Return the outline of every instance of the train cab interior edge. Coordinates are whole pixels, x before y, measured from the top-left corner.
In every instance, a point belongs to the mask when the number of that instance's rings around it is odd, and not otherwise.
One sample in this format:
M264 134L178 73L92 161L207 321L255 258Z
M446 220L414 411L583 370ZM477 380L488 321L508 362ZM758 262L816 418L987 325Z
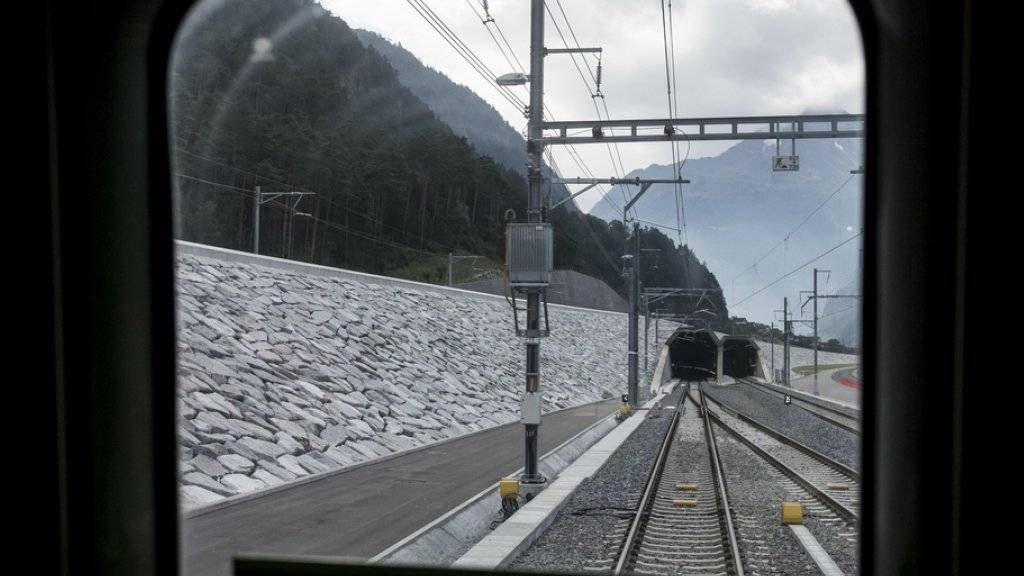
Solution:
M17 290L19 313L35 313L18 327L19 348L42 354L42 363L23 361L32 374L7 380L19 398L8 410L38 410L39 445L28 447L37 479L20 478L16 497L42 554L24 556L28 573L172 576L181 573L175 402L174 212L167 117L168 68L174 35L191 4L188 0L147 0L94 3L47 1L19 6L8 27L27 50L8 51L17 68L8 89L31 119L12 168L25 183L8 204L28 231L15 246L28 268ZM1013 90L1013 58L994 49L994 5L976 2L851 0L863 35L866 66L865 204L863 310L863 474L860 558L861 574L973 574L1012 564L1013 555L991 548L1009 513L992 493L998 475L984 455L1007 406L996 406L984 385L1012 386L1016 375L994 373L990 343L998 321L983 293L995 289L985 257L1013 245L999 224L1010 189L997 180L1008 172L994 163L995 129L1006 130L1006 121L992 120L988 89L1001 77L1001 90ZM335 561L294 562L252 556L235 564L238 574L457 573L449 570L346 566ZM715 372L714 339L699 331L679 336L678 370ZM725 370L742 375L752 369L748 342L729 342Z

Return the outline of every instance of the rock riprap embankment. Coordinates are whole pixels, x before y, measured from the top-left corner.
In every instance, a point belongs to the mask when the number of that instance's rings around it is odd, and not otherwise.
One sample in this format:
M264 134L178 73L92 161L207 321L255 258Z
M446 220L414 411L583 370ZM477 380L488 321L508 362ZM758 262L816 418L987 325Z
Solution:
M237 262L184 253L178 256L178 430L182 497L186 507L195 507L413 447L518 420L523 383L523 342L513 335L511 308L501 299L366 282L328 274ZM546 412L618 395L625 381L626 315L551 306L552 335L542 343L542 380Z

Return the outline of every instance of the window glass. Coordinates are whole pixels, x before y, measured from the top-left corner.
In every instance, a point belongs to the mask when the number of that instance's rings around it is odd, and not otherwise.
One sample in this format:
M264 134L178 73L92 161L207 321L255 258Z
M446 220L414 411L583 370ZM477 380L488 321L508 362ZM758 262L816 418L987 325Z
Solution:
M186 574L229 574L232 556L249 552L344 557L353 561L572 572L735 573L856 573L859 517L864 61L857 22L844 0L616 1L338 0L205 0L196 4L179 30L169 76L177 243L179 484ZM531 55L531 21L544 38Z

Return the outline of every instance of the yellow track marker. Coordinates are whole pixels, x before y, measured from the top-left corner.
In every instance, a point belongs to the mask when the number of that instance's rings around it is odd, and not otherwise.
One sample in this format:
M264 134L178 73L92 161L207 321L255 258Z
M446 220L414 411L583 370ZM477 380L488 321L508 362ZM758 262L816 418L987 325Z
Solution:
M674 506L681 507L695 507L698 503L698 499L673 499L672 502Z
M696 483L676 483L675 488L682 491L696 491L698 487Z
M797 502L783 502L780 507L781 511L781 520L782 524L802 524L803 518L803 505Z

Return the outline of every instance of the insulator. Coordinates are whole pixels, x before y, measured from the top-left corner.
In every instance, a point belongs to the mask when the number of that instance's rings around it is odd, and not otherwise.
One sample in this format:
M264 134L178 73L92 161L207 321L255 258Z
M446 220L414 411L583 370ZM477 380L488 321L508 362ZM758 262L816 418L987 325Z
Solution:
M600 88L602 81L602 64L600 60L597 65L596 80L597 91L600 92Z

